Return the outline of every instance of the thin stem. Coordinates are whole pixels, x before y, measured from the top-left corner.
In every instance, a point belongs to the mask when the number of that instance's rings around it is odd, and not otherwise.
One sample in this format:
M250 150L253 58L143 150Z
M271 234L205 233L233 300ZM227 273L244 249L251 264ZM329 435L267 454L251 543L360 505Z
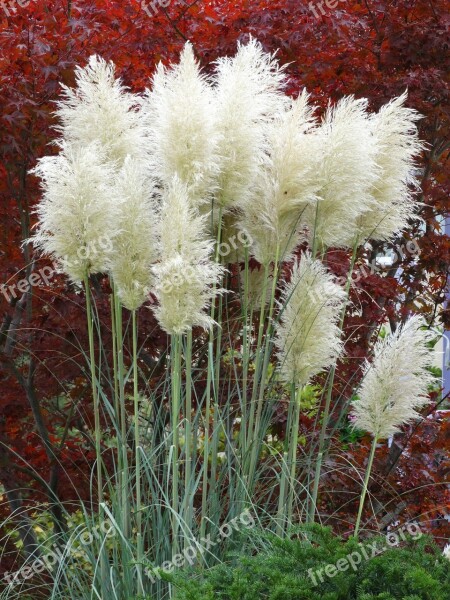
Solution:
M243 335L242 366L242 378L243 382L242 399L242 417L241 430L245 436L245 431L242 425L246 422L247 408L247 392L248 378L249 358L248 337L249 329L251 326L251 320L248 319L248 299L249 277L249 258L248 249L246 245L245 250L244 284L243 301L243 318L244 322Z
M112 340L113 350L113 362L114 384L114 401L115 419L116 421L115 426L118 432L119 430L119 415L120 411L119 398L119 392L117 372L118 367L117 364L117 347L116 324L115 308L114 285L113 281L111 281L111 285L113 292L110 297L111 323ZM121 455L119 451L119 478L121 471L120 465ZM120 490L120 483L119 488Z
M278 276L279 264L278 264L280 249L278 244L274 264L272 286L268 315L267 319L268 323L265 337L264 354L261 376L259 380L259 392L257 404L256 415L252 441L253 441L252 448L250 468L250 475L249 480L252 481L256 467L257 460L261 441L264 433L260 432L261 420L264 401L265 387L266 379L270 357L270 351L272 340L272 334L273 326L272 319L275 302L275 295ZM264 288L264 294L262 302L265 303L266 288ZM258 379L255 386L258 387Z
M89 344L90 368L93 400L94 406L95 445L96 453L97 481L98 497L99 507L103 501L102 466L101 449L101 435L100 412L98 387L95 362L94 334L93 329L93 318L91 297L90 292L88 275L86 274L84 279L84 283L86 299L87 323Z
M280 486L278 507L277 516L277 526L276 531L277 535L282 536L284 533L284 523L285 521L284 516L286 500L286 488L288 469L288 453L284 450L282 460L282 468Z
M355 526L354 534L353 534L355 538L358 538L358 534L362 515L365 499L367 492L368 488L368 484L373 464L378 438L374 436L372 443L372 445L368 462L360 500L358 514Z
M328 425L334 383L336 371L336 360L330 371L325 405L322 417L322 422L319 440L319 446L316 464L313 487L311 499L309 506L308 517L308 522L313 522L315 517L319 485L323 460L326 436L326 432ZM354 244L345 290L345 298L341 313L339 326L342 336L344 321L349 299L350 289L353 270L356 261L358 245L358 236Z
M204 463L202 499L202 515L201 530L204 535L206 524L206 514L207 498L206 494L208 487L208 463L210 451L210 445L213 449L212 455L212 461L209 484L210 492L215 489L214 483L217 457L214 453L214 449L217 454L218 433L212 424L212 444L209 443L209 430L211 415L217 416L218 410L218 404L216 395L217 391L216 379L218 381L220 373L220 365L221 357L220 353L221 339L221 332L220 323L222 303L220 298L218 313L218 319L219 323L217 339L215 335L215 327L216 291L217 285L214 281L212 292L212 298L210 310L210 315L212 323L209 332L208 355L208 367L206 393L207 400L205 420L206 420L206 427L204 445ZM220 262L220 246L222 234L222 216L223 210L220 205L218 216L218 228L215 249L215 255L214 259L217 264ZM214 399L214 405L215 411L211 414L211 400ZM216 341L216 355L214 363L214 341Z
M172 521L173 543L174 553L178 552L178 523L179 501L179 420L181 393L181 339L180 335L172 335L171 353L172 353L172 423L172 444L173 448L172 461Z
M292 508L295 485L296 459L297 446L298 442L298 428L300 412L300 406L301 388L292 383L286 428L280 486L280 492L277 517L277 533L282 536L285 531L285 523L290 526L292 518ZM286 499L287 491L287 483L289 479L289 496L288 500ZM287 503L287 515L283 514L286 510Z
M130 518L130 504L128 500L128 440L126 407L125 406L125 382L123 352L123 338L122 307L116 289L113 287L115 311L114 310L116 323L115 330L117 340L116 344L117 354L117 371L119 402L120 428L121 449L122 457L122 486L121 488L122 516L124 527L124 534L127 538L129 534Z
M239 450L240 466L245 465L248 458L248 436L251 431L247 431L248 413L248 382L250 355L250 340L252 320L252 310L249 311L249 253L248 246L245 244L244 280L242 300L241 304L242 308L243 331L242 352L242 381L241 404L241 418L239 428ZM243 509L240 505L240 499L244 497L244 490L245 488L244 477L239 476L237 486L236 500L233 507L233 516L238 514ZM240 472L245 476L245 469Z
M185 403L185 499L186 511L185 520L188 531L192 531L193 511L193 494L190 489L191 483L191 477L193 466L195 462L193 458L193 451L191 425L192 407L192 329L187 333L186 358L186 380ZM185 536L185 549L191 544L188 536Z
M110 297L111 325L113 356L113 367L114 389L114 403L115 421L114 425L117 433L118 447L118 461L117 480L119 492L122 488L123 484L122 480L123 476L122 467L122 455L120 439L120 411L119 396L118 375L117 352L116 318L115 313L114 283L111 279L111 287L113 291Z
M317 253L319 240L318 241L317 232L317 228L319 216L319 201L317 201L316 204L315 224L314 229L314 234L312 248L312 257L315 258Z
M144 558L142 531L141 483L140 446L139 404L138 378L137 333L137 325L136 310L132 310L132 340L133 362L133 384L134 406L134 423L135 445L135 464L136 472L135 476L136 488L136 517L137 539L137 563L138 581L141 593L144 594L142 575L143 558Z
M99 384L96 373L95 351L93 323L93 313L88 273L85 273L84 282L86 300L87 324L89 344L90 367L94 412L95 441L96 459L97 481L97 488L99 509L98 514L100 522L103 522L103 492L102 469L101 442L101 424L100 419ZM102 584L103 589L107 590L107 569L105 553L102 550L100 558L100 568Z
M218 395L220 375L222 334L221 319L223 298L222 295L219 299L219 305L218 316L219 326L217 329L215 362L214 369L214 385L213 390L215 391L214 396L215 401L213 414L214 418L213 430L212 431L211 454L210 489L210 491L216 499L218 490L215 484L217 472L217 456L219 443L219 439L222 426L219 416L219 400ZM215 521L217 522L219 515L217 515Z
M255 444L254 431L256 411L257 397L259 386L261 367L261 362L263 358L262 346L265 318L265 301L267 288L269 269L269 264L266 264L264 268L264 277L260 310L258 334L256 348L255 352L256 356L253 382L253 386L250 405L250 413L248 425L248 431L246 452L247 454L250 446L253 455L253 445ZM249 479L251 474L252 456L250 456L250 461L248 465L248 471Z
M289 463L290 469L290 480L288 504L288 524L292 526L293 509L295 489L297 464L297 452L299 427L301 400L302 386L298 386L296 390L293 391L293 397L294 405L292 413L292 435L289 443L290 451Z
M206 399L204 435L203 464L202 502L201 517L200 534L203 539L206 533L206 521L208 493L208 473L209 451L209 435L211 412L211 383L214 366L213 355L213 350L212 331L210 331L210 339L208 345L208 366L206 392Z

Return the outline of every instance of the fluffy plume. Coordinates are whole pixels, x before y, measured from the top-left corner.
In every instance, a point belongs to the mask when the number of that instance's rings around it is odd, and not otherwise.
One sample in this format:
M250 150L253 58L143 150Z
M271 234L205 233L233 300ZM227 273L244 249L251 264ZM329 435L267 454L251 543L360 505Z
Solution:
M292 252L298 244L300 236L299 231L302 224L302 214L307 206L315 199L318 191L317 174L320 150L317 146L318 138L311 133L314 127L313 108L308 105L308 94L304 92L297 100L293 101L289 109L277 116L268 127L269 153L264 163L252 194L241 202L243 213L241 227L253 241L252 253L260 263L267 264L274 260L278 249L279 257L289 261Z
M213 286L218 285L224 269L209 258L215 243L205 237L205 217L199 216L191 204L186 187L176 176L168 188L163 200L160 245L161 262L153 267L155 278L155 292L159 305L153 310L162 328L169 334L183 334L194 326L209 327L213 322L206 312L215 293Z
M156 171L161 178L164 185L168 186L176 175L188 188L190 199L196 206L208 200L214 187L214 182L218 167L218 161L216 153L216 138L213 125L212 91L205 76L201 72L190 43L186 43L178 64L167 70L160 62L152 82L152 91L147 94L147 102L144 106L149 132L152 159Z
M147 298L151 284L151 266L157 259L157 232L158 216L154 199L152 182L146 177L144 167L140 162L127 157L118 177L116 185L116 192L121 201L119 206L117 228L119 232L114 240L111 255L111 273L118 292L119 297L123 305L130 310L137 310Z
M428 404L427 389L434 379L432 374L426 369L430 362L430 352L426 344L434 337L430 331L421 327L425 325L422 317L416 315L409 319L404 326L398 328L395 333L377 341L374 351L374 358L372 364L367 363L364 378L359 391L359 400L354 402L352 416L355 426L369 432L378 439L384 439L399 431L401 426L420 417L417 410Z
M310 232L311 239L315 236L319 247L352 247L355 242L357 219L373 206L373 198L370 192L377 174L375 159L376 143L372 134L366 110L368 100L346 97L328 110L316 134L319 138L321 159L317 173L318 193L318 201L310 205L304 216Z
M37 210L39 221L37 231L32 241L41 251L55 260L73 281L81 281L86 273L104 272L108 267L108 259L112 241L117 232L116 212L118 205L112 185L113 175L100 146L95 143L82 148L73 148L66 144L59 155L42 158L33 172L42 179L41 184L44 194Z
M276 332L276 342L282 377L286 383L307 384L311 378L327 367L331 366L342 349L341 337L338 322L345 298L345 292L333 279L319 260L313 260L309 254L303 254L300 263L295 262L290 282L285 287L280 304L281 316Z
M450 543L444 547L443 553L444 557L448 559L450 562Z
M415 215L417 208L416 204L411 194L411 190L418 185L414 174L415 168L415 159L420 153L423 147L418 137L416 122L420 117L416 110L405 108L406 93L400 96L382 107L379 112L371 116L370 122L377 149L375 158L378 170L376 179L371 190L375 203L372 208L363 214L358 223L362 239L387 240L391 239L395 233L401 232L407 227L409 219Z
M218 135L218 152L220 160L219 192L216 200L220 206L227 208L243 199L258 176L260 162L263 160L265 151L265 132L264 127L284 106L287 99L282 91L285 81L284 69L280 67L274 56L264 52L261 45L252 39L247 45L239 45L237 53L233 58L222 58L217 61L215 97L216 109L216 118L215 129Z
M59 128L64 140L75 146L83 147L95 141L99 142L103 148L107 159L116 162L120 166L127 155L134 156L142 155L145 144L145 132L140 115L136 108L139 103L138 98L127 91L115 76L115 65L96 56L91 56L86 68L76 67L76 88L63 87L63 100L59 101L56 113L62 124Z

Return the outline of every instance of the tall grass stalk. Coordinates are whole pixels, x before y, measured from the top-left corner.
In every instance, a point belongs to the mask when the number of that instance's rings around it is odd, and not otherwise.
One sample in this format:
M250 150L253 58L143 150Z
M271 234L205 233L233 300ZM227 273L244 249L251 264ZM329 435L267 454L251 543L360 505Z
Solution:
M137 567L138 585L140 592L144 593L142 578L142 569L144 554L144 544L142 528L141 479L141 459L140 426L138 376L138 356L137 341L138 331L136 310L132 310L132 350L133 372L134 419L135 468L135 483L136 505L137 555Z
M220 377L222 362L222 324L223 296L218 297L217 331L215 341L214 370L213 395L214 399L214 409L212 415L211 454L211 466L209 480L209 488L211 507L217 507L218 503L218 486L216 485L218 465L218 461L217 457L219 449L219 439L223 429L222 425L220 401ZM217 522L220 516L217 509L209 515L212 521Z
M88 273L86 273L84 279L84 283L86 302L86 315L89 345L89 357L94 413L95 441L97 482L98 510L99 521L101 522L104 514L102 509L104 497L103 492L103 461L101 449L101 433L99 383L96 372L94 330L93 323L94 317ZM101 582L104 589L108 589L107 578L107 570L106 559L104 551L102 550L100 556Z
M214 380L214 362L213 337L212 327L211 327L208 345L207 378L206 388L204 424L203 456L202 492L201 512L200 535L203 538L206 534L206 528L208 516L208 472L210 452L210 432L211 410L211 387Z
M308 522L314 522L317 505L317 500L325 447L326 433L329 423L331 402L332 398L336 371L336 360L330 370L328 380L326 399L324 409L322 415L322 421L319 440L319 444L314 477L312 493L309 499L309 508L307 516ZM347 276L345 291L345 298L342 309L339 326L341 332L343 332L343 327L349 300L353 269L356 261L358 249L358 237L356 237L352 252L349 269Z
M240 432L241 448L244 448L246 444L246 429L243 425L242 421L246 422L247 416L247 393L250 350L249 352L249 332L251 336L251 329L252 319L249 315L249 255L248 248L246 245L244 252L245 252L244 261L244 287L241 296L242 316L243 324L242 357L242 383L241 406L241 421Z
M184 510L186 530L190 535L185 535L185 548L189 547L190 543L189 538L193 528L193 505L194 495L193 484L195 480L196 448L193 443L192 434L192 329L187 334L185 357L186 374L184 428L185 430L185 484L184 497L185 505Z
M257 390L259 383L259 388L253 437L253 441L251 453L250 475L249 482L253 480L256 464L260 451L261 443L266 431L261 431L261 420L265 398L268 370L272 346L273 346L273 315L275 303L275 298L278 279L279 265L280 246L278 243L273 265L272 278L272 282L267 319L266 333L264 343L264 350L262 367L262 371L260 377L256 382ZM266 286L263 291L262 304L266 303Z
M259 322L257 340L255 350L255 362L252 392L250 402L250 406L248 423L244 424L248 429L247 438L246 456L247 458L247 473L246 478L249 486L251 489L254 472L253 464L255 460L255 456L257 440L255 438L255 423L257 411L258 398L258 394L264 375L263 371L264 355L263 341L264 337L265 323L266 299L270 265L267 263L264 267L264 277L259 315Z
M93 313L90 289L88 276L86 274L84 282L86 302L86 316L88 333L90 368L93 400L94 414L95 440L96 459L97 485L98 500L99 506L103 503L103 486L102 467L101 444L100 406L96 368L94 340Z
M283 535L287 526L292 524L294 498L295 496L296 480L297 453L302 387L298 386L293 383L291 386L291 391L286 428L286 435L285 437L280 479L280 489L277 519L277 531L279 535Z
M378 441L375 436L372 441L372 444L365 475L362 491L361 491L359 507L353 537L358 538L359 531L361 520L363 510L366 496L374 459L376 450L377 442Z
M211 303L210 314L212 322L209 333L211 345L208 352L208 370L206 392L208 396L207 400L205 420L208 429L208 442L206 438L206 430L204 443L208 458L204 466L204 482L209 481L203 491L208 490L210 496L209 500L211 509L207 521L213 521L219 517L216 510L214 515L213 507L217 506L218 499L216 482L217 470L217 457L220 429L220 418L219 395L220 375L222 356L222 295L218 297L217 317L216 313L216 300L215 293L218 285L214 282L212 291L213 299ZM223 209L220 205L218 212L218 224L215 242L214 260L217 264L221 261L220 246L222 238L223 216ZM202 527L206 527L206 521L202 511ZM213 220L214 212L214 205L211 214ZM213 410L211 410L211 397L214 401L212 404ZM209 459L211 463L208 478ZM211 435L209 431L211 425Z
M299 426L301 403L302 386L294 386L292 393L292 398L294 405L292 413L292 423L288 425L290 433L289 440L289 446L290 454L289 458L290 476L289 494L287 508L287 522L292 525L293 521L293 511L296 486L297 456L298 442Z
M119 443L118 452L121 457L119 464L121 471L119 479L118 477L122 509L121 512L121 522L123 526L125 537L127 537L129 533L131 525L129 495L128 447L128 438L127 415L125 403L125 377L124 354L123 325L122 317L123 311L115 286L113 287L114 305L114 319L115 325L113 329L116 338L115 345L117 355L114 361L114 375L115 383L117 380L119 412L117 419L117 432Z
M179 548L179 491L179 474L180 470L179 459L179 434L181 399L182 392L181 371L181 355L182 351L181 340L181 336L176 334L171 336L171 380L172 434L172 504L171 508L172 520L172 541L174 553L177 553Z

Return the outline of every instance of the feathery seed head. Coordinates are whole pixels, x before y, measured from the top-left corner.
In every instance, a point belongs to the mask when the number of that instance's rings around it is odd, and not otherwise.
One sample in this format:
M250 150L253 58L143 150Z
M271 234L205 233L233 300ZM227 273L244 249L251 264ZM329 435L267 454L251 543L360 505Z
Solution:
M153 182L146 177L145 166L140 162L127 157L116 181L116 194L121 201L118 207L117 220L117 228L119 232L114 239L111 255L111 274L117 289L120 300L127 309L132 310L139 308L146 299L150 290L152 278L151 273L151 266L157 259L158 213L153 194Z
M37 209L39 220L36 233L32 239L35 246L45 254L51 257L74 282L82 281L86 274L105 272L109 265L109 254L112 242L117 233L116 213L118 204L113 185L114 175L99 144L93 143L84 147L72 147L66 144L59 155L43 157L32 172L40 178L43 191L43 197Z
M321 155L317 172L318 200L310 205L306 211L304 219L308 226L311 239L315 237L320 245L326 247L353 247L356 235L358 218L372 207L373 203L371 188L377 175L375 159L376 144L369 125L368 116L366 112L367 100L350 97L342 98L334 107L329 108L320 127L315 132L319 139L320 151Z
M292 102L289 108L278 115L267 127L269 150L251 194L240 203L243 213L241 226L253 241L252 253L259 262L266 264L274 260L278 249L279 257L287 261L291 258L293 251L300 241L300 233L303 213L308 205L315 200L318 191L317 172L319 166L320 150L317 146L318 137L314 135L314 108L308 105L309 95L304 91L297 100Z
M103 147L107 159L121 165L127 156L141 156L146 143L143 122L137 108L139 101L137 97L126 91L119 79L115 78L115 65L95 55L90 57L88 65L84 68L76 67L76 88L63 87L63 99L57 103L56 115L60 118L62 125L58 127L64 140L75 146L83 147L96 141Z
M217 201L220 206L227 208L244 198L258 176L260 163L264 160L266 145L265 125L270 122L279 111L283 109L288 100L283 91L286 78L285 72L273 55L264 52L260 43L253 39L246 45L239 44L236 55L232 58L220 58L216 63L215 88L215 127L218 137L218 151L220 167Z
M196 206L208 201L214 188L218 167L216 144L216 136L213 125L213 94L207 78L202 74L190 43L186 43L178 64L166 69L160 63L153 78L152 89L147 95L147 101L144 106L150 140L150 148L154 167L166 187L170 185L175 175L187 186L191 202Z
M407 221L416 215L417 205L411 193L418 185L414 172L415 168L415 160L423 148L423 144L419 141L416 122L421 117L417 112L404 106L407 96L405 92L403 95L382 106L378 113L371 116L369 124L373 133L377 149L375 157L378 171L377 176L372 186L371 193L375 201L374 205L359 218L358 225L361 232L361 238L386 241L409 226Z
M196 325L206 329L213 323L207 312L214 295L222 291L217 287L214 291L213 286L219 284L224 271L223 267L212 261L210 257L215 243L205 237L205 217L199 216L196 210L192 207L187 188L176 176L163 197L160 242L160 251L161 261L153 267L155 278L155 292L159 305L153 310L162 328L169 334L183 334Z
M375 345L373 362L366 364L365 374L359 392L359 399L354 402L352 414L355 426L368 432L378 439L386 438L399 431L401 426L420 417L417 410L429 403L427 388L433 381L433 376L427 369L431 360L431 355L427 345L433 338L433 334L422 326L426 324L421 316L415 315L392 334L383 339L379 339Z
M333 281L333 277L329 274L321 261L312 259L311 255L303 254L299 263L295 261L290 282L285 286L280 304L281 317L276 329L276 342L282 378L285 382L305 385L322 370L332 365L342 349L341 333L337 323L345 300L345 291Z

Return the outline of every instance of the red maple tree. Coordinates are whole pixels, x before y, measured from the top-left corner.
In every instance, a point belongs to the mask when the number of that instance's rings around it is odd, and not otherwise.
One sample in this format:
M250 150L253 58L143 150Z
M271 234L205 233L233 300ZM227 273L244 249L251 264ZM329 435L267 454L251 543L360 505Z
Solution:
M347 94L369 97L372 110L408 88L408 104L424 114L419 134L428 143L421 162L423 223L416 226L407 239L399 239L397 249L416 239L420 254L402 253L392 271L366 272L351 291L362 312L346 321L346 333L359 332L350 336L349 351L354 360L341 366L337 382L343 386L367 354L369 342L387 319L394 328L410 311L423 311L431 325L439 322L450 325L450 310L442 310L449 270L450 242L440 229L441 218L449 211L448 197L449 181L445 167L449 156L448 24L445 1L412 0L347 2L339 4L293 0L195 0L189 1L33 0L23 7L11 0L0 3L0 72L2 120L0 139L0 284L5 284L0 295L0 481L7 495L1 509L2 515L37 497L53 501L56 527L62 518L57 504L88 493L88 475L94 449L85 424L92 422L88 377L83 365L82 350L86 345L83 298L58 274L27 290L20 282L49 264L35 257L29 244L22 244L29 236L34 221L33 210L39 194L36 180L29 173L38 158L51 151L48 144L55 137L53 110L62 83L72 85L75 65L84 64L93 52L114 61L124 82L136 92L147 87L156 62L175 60L185 41L190 39L205 70L218 57L234 53L237 41L245 41L250 35L259 39L267 51L277 51L282 63L288 63L289 92L295 95L305 86L319 105ZM438 420L426 424L427 436L404 445L425 470L429 484L448 474L449 431L438 437L429 428L444 429ZM151 364L153 349L166 343L148 312L141 326L144 358ZM417 475L402 462L401 455L389 471L389 477L397 477L401 466L401 485L418 487ZM96 285L96 301L107 332L108 288L100 279ZM328 265L340 276L346 271L349 259L347 253L330 251ZM380 248L374 248L371 256L360 256L355 269L373 260ZM365 453L354 449L355 461L362 463ZM393 461L391 452L379 469L379 473ZM443 457L437 470L432 467L436 453ZM325 497L323 509L330 512L329 497ZM421 513L421 497L416 497L417 511ZM343 478L329 485L346 486ZM446 501L440 494L435 503Z

